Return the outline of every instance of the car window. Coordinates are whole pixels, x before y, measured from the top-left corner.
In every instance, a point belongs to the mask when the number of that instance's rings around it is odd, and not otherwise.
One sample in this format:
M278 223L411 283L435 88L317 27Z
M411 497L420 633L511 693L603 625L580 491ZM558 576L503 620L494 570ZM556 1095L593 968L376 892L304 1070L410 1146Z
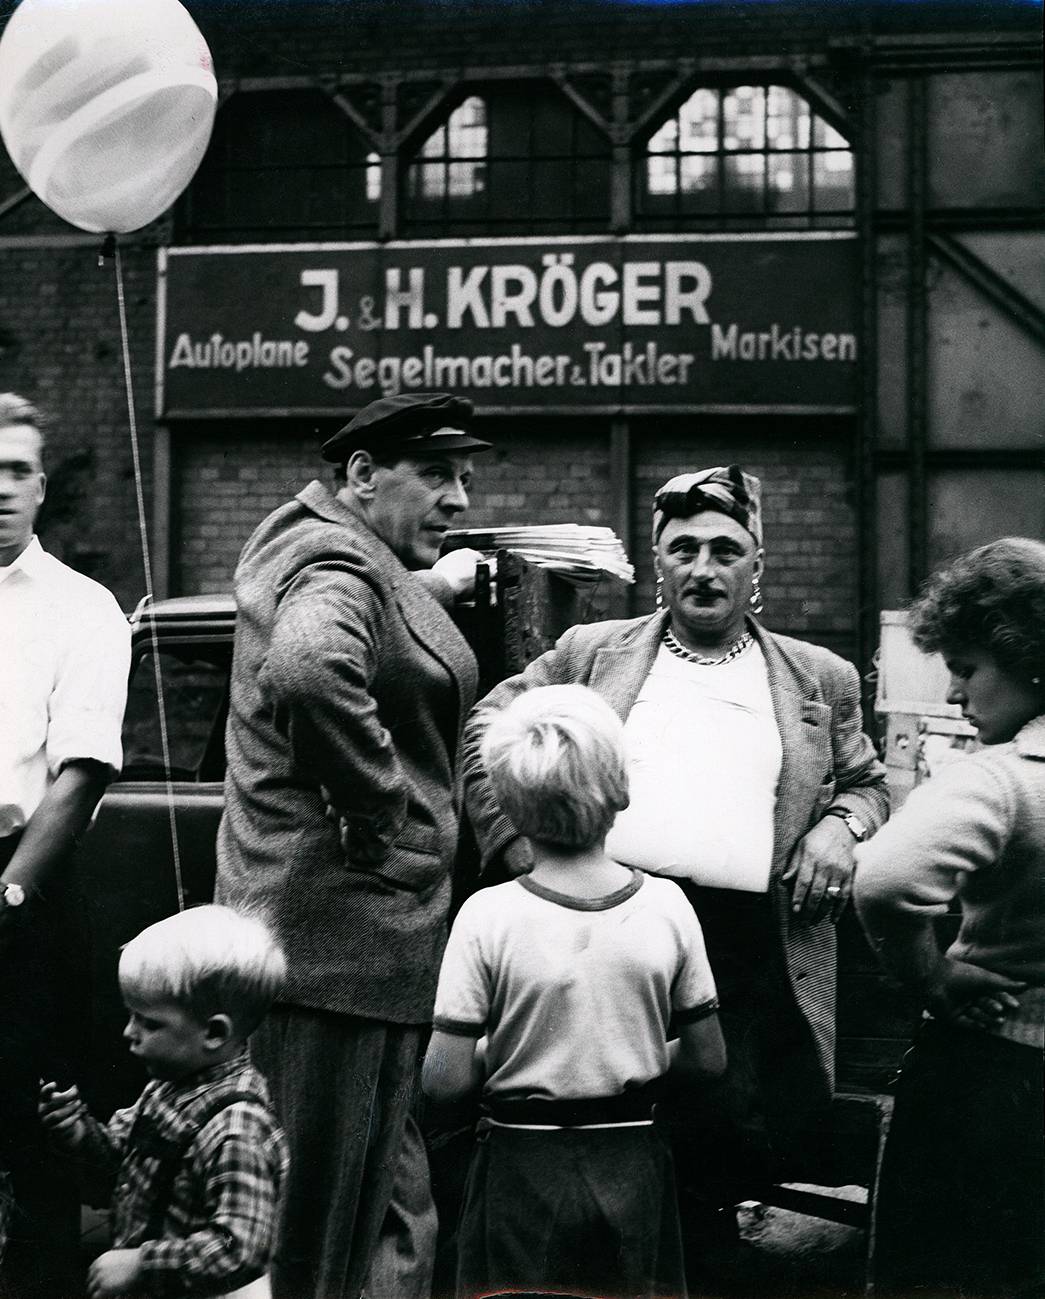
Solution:
M203 651L195 647L161 649L159 656L170 757L170 779L186 781L222 780L224 772L224 728L227 706L230 647L216 646ZM121 781L166 780L162 750L154 653L148 648L134 657L123 730L124 762Z

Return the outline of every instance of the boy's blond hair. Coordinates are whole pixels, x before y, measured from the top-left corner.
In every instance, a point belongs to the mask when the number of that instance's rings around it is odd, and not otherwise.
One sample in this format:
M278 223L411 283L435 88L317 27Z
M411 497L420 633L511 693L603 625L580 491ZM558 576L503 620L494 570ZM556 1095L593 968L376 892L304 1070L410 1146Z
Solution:
M484 764L499 804L519 832L535 840L571 850L586 850L603 841L617 813L628 805L628 783L622 723L610 706L595 692L580 684L537 687L516 697L503 711L488 712L481 750Z
M118 970L121 989L150 1001L170 1001L188 1010L203 1024L213 1014L225 1013L232 1019L236 1033L245 1038L255 1029L282 988L286 972L285 958L266 925L254 917L220 905L205 905L188 909L149 926L122 949Z

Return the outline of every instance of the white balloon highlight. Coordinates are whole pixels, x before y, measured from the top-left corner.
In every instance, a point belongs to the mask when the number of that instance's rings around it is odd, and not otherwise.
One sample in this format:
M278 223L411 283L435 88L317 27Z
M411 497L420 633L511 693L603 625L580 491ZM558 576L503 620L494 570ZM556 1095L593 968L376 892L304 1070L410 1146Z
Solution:
M207 149L217 104L217 88L209 48L189 14L177 0L21 0L0 40L0 134L15 166L36 195L59 216L86 231L123 233L141 228L166 210L189 183Z

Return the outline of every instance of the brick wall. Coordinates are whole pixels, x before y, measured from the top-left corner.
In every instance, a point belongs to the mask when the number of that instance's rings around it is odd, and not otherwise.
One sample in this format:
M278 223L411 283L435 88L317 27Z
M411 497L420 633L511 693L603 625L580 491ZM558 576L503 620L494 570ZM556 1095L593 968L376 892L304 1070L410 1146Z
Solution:
M0 391L16 391L39 404L49 421L44 463L49 475L48 497L37 523L45 547L114 590L123 607L130 610L145 590L136 513L134 482L113 262L98 267L98 243L69 247L0 248ZM122 252L137 417L141 436L146 499L151 495L155 329L155 251L130 247Z
M622 539L639 576L631 604L635 614L653 609L654 583L649 537L650 503L657 486L677 472L706 465L736 462L762 479L767 560L764 584L766 625L851 653L857 601L857 544L846 425L831 421L721 419L695 422L633 420L633 511L630 535ZM174 443L176 521L174 591L187 594L229 590L239 550L259 521L316 476L330 479L317 451L322 437L291 425L247 428L219 423L176 433ZM598 420L488 420L480 430L496 445L478 456L470 509L460 526L573 522L612 524L607 426ZM606 612L601 594L596 607Z
M329 482L329 472L317 453L322 437L290 426L247 430L218 423L175 432L173 447L177 533L173 549L179 558L172 589L187 594L229 590L238 552L258 522L316 476ZM480 430L496 447L475 457L476 472L470 510L461 520L461 526L483 527L497 524L575 522L605 524L609 518L610 496L605 429L589 422L529 421L491 420Z

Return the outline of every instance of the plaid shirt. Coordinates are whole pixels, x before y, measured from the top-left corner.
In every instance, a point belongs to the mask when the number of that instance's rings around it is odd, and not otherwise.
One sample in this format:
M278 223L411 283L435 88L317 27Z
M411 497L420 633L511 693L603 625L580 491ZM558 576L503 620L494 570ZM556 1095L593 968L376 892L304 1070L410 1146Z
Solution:
M79 1153L100 1169L117 1173L111 1218L113 1248L139 1248L146 1293L204 1295L223 1293L248 1283L266 1271L273 1245L279 1196L287 1165L287 1143L270 1109L267 1085L243 1052L231 1061L177 1082L151 1080L134 1106L116 1112L107 1126L88 1118L88 1133ZM177 1142L196 1126L194 1120L218 1095L250 1091L257 1100L236 1100L209 1120L188 1148L174 1182L159 1238L146 1239L161 1159L147 1151L140 1135L149 1128L160 1137Z

